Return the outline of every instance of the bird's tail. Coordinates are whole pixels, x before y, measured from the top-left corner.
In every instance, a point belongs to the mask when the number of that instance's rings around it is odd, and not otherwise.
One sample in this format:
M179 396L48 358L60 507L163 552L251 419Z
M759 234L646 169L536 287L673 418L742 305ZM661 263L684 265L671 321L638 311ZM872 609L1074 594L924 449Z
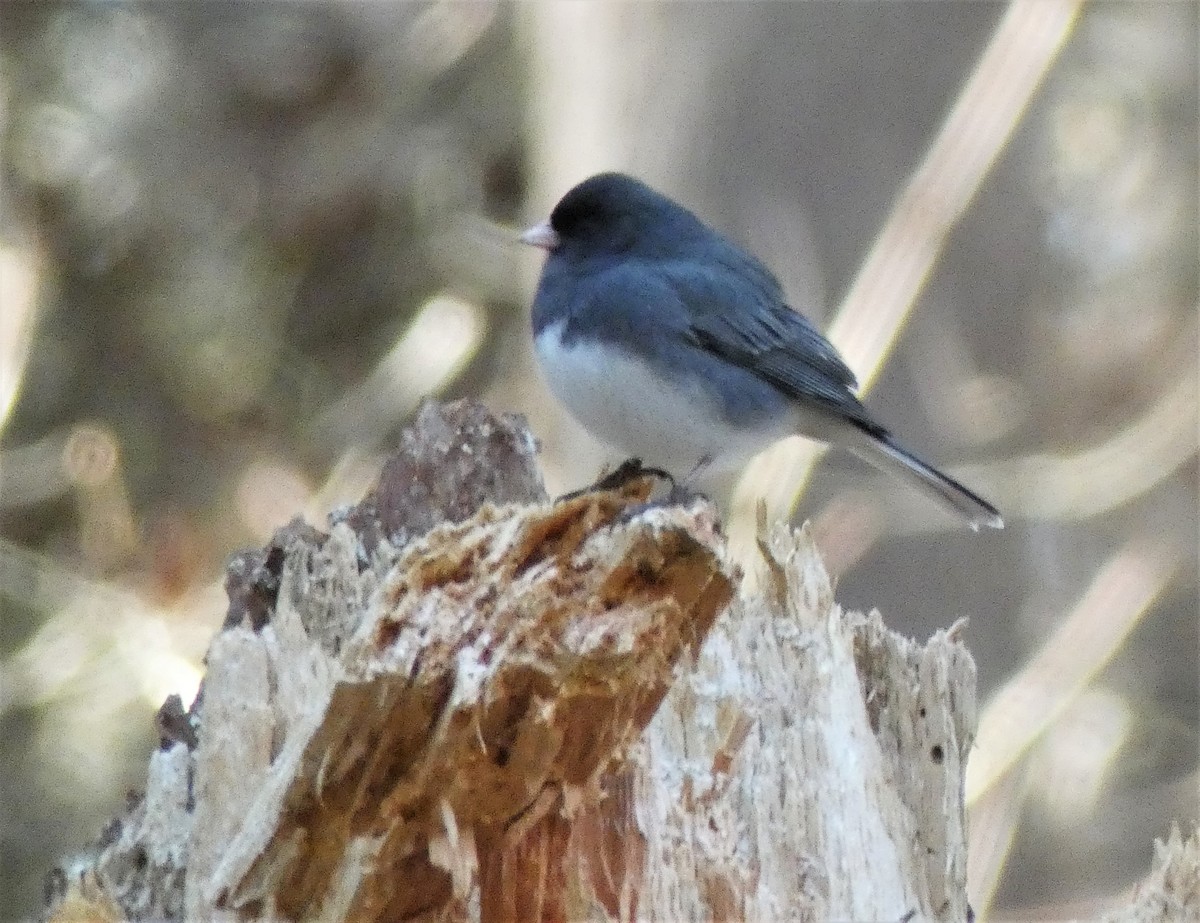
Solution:
M1003 520L995 507L954 479L916 457L896 442L890 434L882 430L872 431L861 427L861 438L849 447L857 456L886 472L898 474L933 496L945 507L961 516L974 531L983 526L999 529L1003 528Z

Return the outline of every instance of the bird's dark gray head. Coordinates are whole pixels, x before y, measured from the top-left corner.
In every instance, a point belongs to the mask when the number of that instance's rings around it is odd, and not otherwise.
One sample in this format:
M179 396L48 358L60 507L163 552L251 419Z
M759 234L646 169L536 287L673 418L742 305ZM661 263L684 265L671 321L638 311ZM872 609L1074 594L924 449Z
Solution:
M575 251L589 255L608 255L633 251L643 255L668 255L707 230L694 214L632 177L618 173L603 173L583 181L568 192L553 209L548 224L559 240L555 250Z

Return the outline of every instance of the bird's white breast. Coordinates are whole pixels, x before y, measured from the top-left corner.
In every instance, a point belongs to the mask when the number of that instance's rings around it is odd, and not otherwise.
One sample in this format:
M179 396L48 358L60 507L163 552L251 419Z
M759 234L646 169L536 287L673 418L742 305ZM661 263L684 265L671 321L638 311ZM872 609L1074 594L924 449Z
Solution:
M741 429L729 423L718 413L711 397L696 383L668 380L632 352L604 344L576 341L568 345L562 339L565 321L548 326L535 339L535 349L544 375L553 393L585 428L600 440L648 464L664 467L679 478L687 475L706 457L716 470L740 464L786 432Z

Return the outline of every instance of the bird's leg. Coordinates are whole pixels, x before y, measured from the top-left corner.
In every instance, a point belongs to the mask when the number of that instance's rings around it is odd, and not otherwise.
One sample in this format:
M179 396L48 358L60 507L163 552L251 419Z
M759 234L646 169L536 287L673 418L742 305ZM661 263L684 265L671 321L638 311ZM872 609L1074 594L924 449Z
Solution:
M706 471L713 461L713 457L709 453L701 456L683 481L683 486L690 487Z
M666 503L681 504L688 502L700 494L693 486L711 464L712 456L706 454L699 459L691 470L681 482L676 483L673 479L671 488L666 499Z

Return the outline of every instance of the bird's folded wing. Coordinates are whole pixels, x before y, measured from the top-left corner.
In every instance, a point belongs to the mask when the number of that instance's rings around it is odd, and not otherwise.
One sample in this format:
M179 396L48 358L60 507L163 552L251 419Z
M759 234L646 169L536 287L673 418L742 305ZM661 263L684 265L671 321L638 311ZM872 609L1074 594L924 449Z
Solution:
M699 347L753 372L798 401L817 404L869 426L876 427L853 392L857 379L825 337L802 315L785 305L771 285L751 286L739 277L736 284L723 279L723 273L671 273L671 284L680 300L689 305L689 334Z

